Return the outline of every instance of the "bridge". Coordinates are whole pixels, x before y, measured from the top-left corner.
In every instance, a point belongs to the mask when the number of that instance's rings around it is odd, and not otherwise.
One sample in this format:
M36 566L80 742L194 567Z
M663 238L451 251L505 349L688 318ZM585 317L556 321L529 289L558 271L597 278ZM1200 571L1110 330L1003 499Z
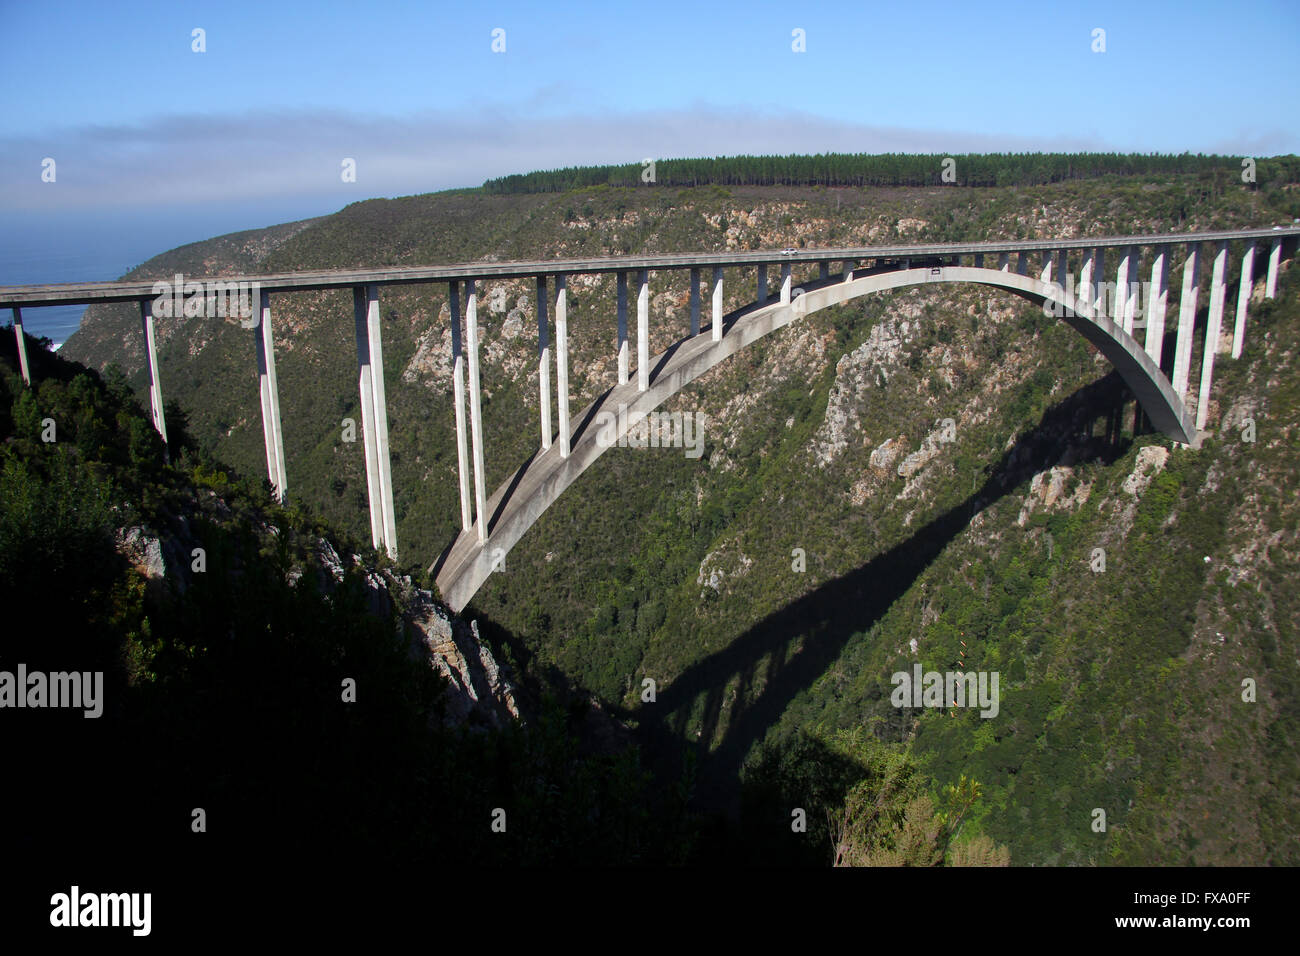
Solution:
M823 309L873 293L932 283L972 283L1003 290L1052 311L1087 339L1115 366L1154 427L1179 443L1196 444L1206 422L1214 364L1224 332L1230 243L1239 244L1241 263L1230 354L1241 356L1258 255L1267 253L1263 295L1274 299L1281 260L1296 255L1300 226L1159 235L621 257L305 272L184 280L185 292L246 283L259 290L253 328L268 474L275 495L283 501L287 486L275 364L270 295L305 290L352 288L372 544L397 558L380 324L380 287L443 282L448 283L461 531L432 567L444 600L459 612L543 512L610 446L690 382L757 339ZM540 448L489 498L485 487L477 283L490 279L534 279L537 293ZM615 273L617 285L617 381L577 415L571 414L568 378L568 276ZM0 307L12 310L22 378L31 384L20 310L39 306L120 302L139 303L152 420L165 442L166 427L155 342L153 305L166 283L134 281L0 287ZM682 270L690 273L690 334L653 358L649 353L649 273ZM1195 415L1191 410L1191 370L1202 252L1208 244L1214 253ZM756 269L756 298L751 304L723 314L723 267ZM631 366L628 318L629 275L636 280L636 367ZM1183 251L1178 312L1169 316L1170 274L1177 250ZM594 426L600 412L622 410L614 436ZM701 326L702 282L707 276L710 296L709 326ZM1140 303L1141 266L1149 263L1149 294L1144 310ZM769 294L769 268L780 268L776 297ZM1166 326L1177 322L1172 352L1165 351ZM1113 283L1105 278L1108 251L1117 261ZM795 286L794 268L818 270ZM556 423L552 422L551 366L555 372ZM554 359L547 309L554 305ZM1134 337L1145 326L1143 343Z

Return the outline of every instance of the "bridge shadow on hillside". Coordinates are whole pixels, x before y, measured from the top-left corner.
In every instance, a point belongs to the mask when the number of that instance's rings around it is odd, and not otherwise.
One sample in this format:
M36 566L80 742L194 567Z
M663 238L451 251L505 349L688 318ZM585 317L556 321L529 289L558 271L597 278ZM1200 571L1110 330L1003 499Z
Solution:
M740 801L739 773L753 745L762 740L799 693L807 689L838 660L852 634L869 630L907 590L930 563L967 527L974 515L1049 465L1091 461L1112 462L1123 454L1133 439L1122 429L1125 403L1133 399L1117 372L1112 372L1049 409L1036 427L1023 434L997 461L986 465L984 484L961 503L939 515L907 538L853 571L821 585L755 624L723 649L692 665L658 694L656 703L629 710L612 709L620 718L637 720L644 753L666 780L679 778L687 750L694 748L698 771L694 801L700 810L735 816ZM724 735L713 752L707 750L720 725L728 683L740 679ZM696 741L685 742L692 704L704 694L703 726ZM1106 421L1105 437L1086 437L1099 417ZM764 685L755 700L748 699L760 677ZM794 638L803 636L798 652L789 653ZM760 672L760 664L770 656L770 663Z

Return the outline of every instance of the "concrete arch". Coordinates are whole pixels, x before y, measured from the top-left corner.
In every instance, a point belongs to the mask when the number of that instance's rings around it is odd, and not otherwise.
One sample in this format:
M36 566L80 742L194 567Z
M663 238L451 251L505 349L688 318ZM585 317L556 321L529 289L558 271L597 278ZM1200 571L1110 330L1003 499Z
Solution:
M540 516L610 445L597 440L596 414L626 407L617 432L619 438L687 384L753 342L809 314L868 294L928 283L973 283L1009 291L1037 305L1052 302L1066 321L1107 357L1132 391L1154 426L1176 441L1192 444L1195 434L1194 422L1167 378L1138 342L1119 326L1052 283L1007 271L973 267L928 265L914 268L883 268L857 274L848 282L837 279L810 282L788 303L779 300L743 307L724 318L725 335L715 342L709 330L679 341L652 360L648 390L639 392L636 378L608 390L576 417L569 458L561 457L559 443L534 454L488 501L489 534L481 543L475 530L463 531L434 566L440 592L454 611L461 611L504 557Z

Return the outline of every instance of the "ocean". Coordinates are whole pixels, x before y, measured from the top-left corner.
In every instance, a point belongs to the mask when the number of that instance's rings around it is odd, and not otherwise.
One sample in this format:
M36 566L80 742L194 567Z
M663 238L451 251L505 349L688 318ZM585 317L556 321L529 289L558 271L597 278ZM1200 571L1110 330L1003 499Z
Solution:
M327 214L338 210L338 199L300 199L271 202L146 208L39 211L0 211L0 285L35 284L115 280L149 259L178 246L229 233ZM48 337L57 350L79 326L86 307L81 305L23 309L24 328L30 335ZM0 310L0 322L8 324L12 317L7 310Z

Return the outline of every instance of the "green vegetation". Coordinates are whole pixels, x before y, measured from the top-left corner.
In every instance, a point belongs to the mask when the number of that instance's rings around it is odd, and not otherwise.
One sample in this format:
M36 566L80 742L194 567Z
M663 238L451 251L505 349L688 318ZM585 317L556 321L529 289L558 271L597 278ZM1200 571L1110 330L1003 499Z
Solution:
M587 708L548 697L537 702L529 723L496 730L447 727L442 720L445 682L413 648L397 607L376 609L364 565L351 565L336 586L318 556L324 541L348 558L351 549L304 512L275 508L264 483L245 482L192 448L173 419L174 465L164 467L161 443L119 377L106 380L28 343L38 387L28 390L16 376L12 330L0 358L0 603L5 609L0 671L104 671L103 716L87 721L79 711L14 710L5 713L3 749L15 768L0 803L3 819L23 822L19 848L66 860L245 861L279 854L299 862L320 857L334 867L356 858L441 864L676 862L691 851L693 825L676 790L654 790L633 746L593 748L580 732ZM162 566L149 570L123 541L157 539ZM195 845L190 830L192 807L203 807L211 842ZM494 807L508 808L506 834L489 830ZM343 703L343 679L356 681L356 702ZM204 569L193 567L191 547L204 549Z
M1211 423L1232 421L1196 452L1133 429L1134 405L1118 378L1072 330L988 289L911 290L826 311L746 349L674 399L669 408L707 414L705 457L612 449L546 512L477 597L469 613L527 686L593 696L634 731L658 792L689 786L694 807L706 813L690 858L790 862L998 862L1005 846L1013 863L1293 863L1300 685L1293 646L1300 624L1296 478L1300 309L1289 276L1278 301L1253 305L1244 360L1218 359ZM670 160L658 164L656 187L610 180L564 192L498 194L485 190L359 203L276 241L257 270L723 249L1205 230L1264 225L1300 215L1294 158L1260 162L1257 187L1242 185L1236 158L1152 157L1098 177L963 189L669 183ZM444 348L446 289L418 287L384 292L386 377L402 565L418 580L459 529L449 374L432 359ZM292 500L342 531L368 541L360 445L340 441L339 420L356 412L350 301L342 294L277 295L275 327ZM163 331L163 390L185 409L196 446L252 476L265 468L248 333L202 319ZM525 283L501 283L506 309L482 307L488 488L498 487L537 446L534 315ZM1000 716L904 711L889 705L889 675L914 661L944 671L960 662L1002 674ZM574 412L614 381L614 281L569 284ZM116 360L139 387L138 316L97 308L64 350L99 367ZM653 277L652 350L685 334L685 277ZM951 416L958 438L907 478L897 467ZM1124 488L1145 445L1171 454L1138 496ZM727 308L751 299L753 275L726 272ZM1236 422L1249 412L1260 440L1241 442ZM1259 703L1240 701L1244 677L1259 683ZM796 807L807 809L807 834L790 830ZM1090 829L1095 807L1107 809L1108 832ZM1054 467L1061 486L1046 505L1046 478ZM646 678L659 686L655 704L640 699ZM842 446L834 451L828 419L838 416ZM199 271L174 254L165 270ZM937 159L922 156L924 177L938 176ZM871 464L888 441L897 457ZM1099 546L1108 570L1089 568Z
M679 186L732 185L910 186L943 185L944 160L954 159L955 184L983 187L1031 186L1109 176L1169 176L1187 174L1222 174L1225 169L1240 168L1240 157L1196 154L1045 154L1041 153L963 154L949 157L942 154L833 154L758 156L657 160L654 169L654 184L663 188ZM488 179L482 187L486 192L507 194L569 191L597 186L637 186L643 182L643 164L633 163L614 166L571 167ZM1260 181L1294 182L1300 172L1300 160L1287 156L1258 160L1257 173Z

